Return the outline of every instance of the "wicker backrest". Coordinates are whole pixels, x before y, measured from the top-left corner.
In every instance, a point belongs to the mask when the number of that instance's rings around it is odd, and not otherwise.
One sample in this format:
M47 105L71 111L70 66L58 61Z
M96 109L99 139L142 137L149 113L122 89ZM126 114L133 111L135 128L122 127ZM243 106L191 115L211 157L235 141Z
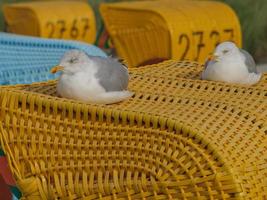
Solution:
M55 81L26 85L3 87L0 91L1 124L0 128L1 144L8 157L10 166L25 199L180 199L267 199L267 146L266 101L267 91L265 87L267 80L266 75L256 86L246 86L199 80L200 71L204 69L198 63L186 62L167 61L159 64L131 70L131 79L129 89L136 93L131 99L117 104L103 106L88 104L56 97Z

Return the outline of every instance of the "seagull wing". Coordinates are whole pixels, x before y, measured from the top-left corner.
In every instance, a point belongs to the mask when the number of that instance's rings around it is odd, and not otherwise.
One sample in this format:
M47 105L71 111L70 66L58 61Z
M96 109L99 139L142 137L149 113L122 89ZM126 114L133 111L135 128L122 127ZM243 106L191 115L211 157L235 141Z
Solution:
M256 64L252 56L246 51L242 49L240 49L240 51L244 58L246 66L247 66L249 72L251 73L255 72L253 73L257 73L257 71Z
M99 81L101 85L107 92L112 91L118 91L127 90L129 77L128 71L126 67L122 64L116 60L112 58L92 57L90 58L94 61L97 66L98 70L95 76Z

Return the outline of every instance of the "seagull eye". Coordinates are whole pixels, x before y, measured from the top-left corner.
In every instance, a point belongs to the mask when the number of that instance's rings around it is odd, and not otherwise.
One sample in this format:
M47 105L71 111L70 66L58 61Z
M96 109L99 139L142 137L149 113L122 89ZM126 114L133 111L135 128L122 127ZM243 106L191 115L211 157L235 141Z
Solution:
M225 54L229 52L228 50L223 50L224 55Z
M76 58L72 58L69 60L69 64L70 62L72 64L77 62L79 60Z

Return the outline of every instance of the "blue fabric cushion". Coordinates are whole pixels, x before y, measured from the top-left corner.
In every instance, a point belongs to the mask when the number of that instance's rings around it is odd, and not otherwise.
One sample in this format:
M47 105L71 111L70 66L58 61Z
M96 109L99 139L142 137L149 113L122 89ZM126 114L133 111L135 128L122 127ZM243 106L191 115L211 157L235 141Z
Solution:
M88 55L101 56L106 57L107 56L102 50L95 46L81 42L64 40L52 39L47 39L35 37L24 36L6 33L0 33L0 85L20 84L24 84L28 83L44 81L57 78L58 74L51 74L50 69L59 62L60 59L67 50L74 49L79 49L85 51Z

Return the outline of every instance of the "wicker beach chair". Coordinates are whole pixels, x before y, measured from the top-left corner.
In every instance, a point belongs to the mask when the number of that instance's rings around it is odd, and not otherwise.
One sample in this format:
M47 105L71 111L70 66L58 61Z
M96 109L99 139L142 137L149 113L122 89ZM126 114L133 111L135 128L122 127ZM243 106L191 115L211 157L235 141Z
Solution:
M12 173L23 195L23 199L169 199L267 199L267 126L266 122L267 112L266 90L267 76L263 77L260 83L254 86L246 86L199 80L199 74L203 68L199 63L167 61L159 64L131 70L131 79L129 89L136 93L131 99L120 103L105 106L88 104L56 97L56 81L14 86L2 86L0 90L0 134L1 144L7 156Z
M240 48L242 44L242 35L239 21L234 11L226 4L216 1L170 0L164 0L160 1L139 1L131 2L103 3L100 8L101 13L106 27L110 35L119 56L124 59L129 65L134 67L150 63L155 63L161 60L171 59L186 60L194 60L200 62L204 62L208 54L211 53L216 45L221 42L230 40L235 42Z

